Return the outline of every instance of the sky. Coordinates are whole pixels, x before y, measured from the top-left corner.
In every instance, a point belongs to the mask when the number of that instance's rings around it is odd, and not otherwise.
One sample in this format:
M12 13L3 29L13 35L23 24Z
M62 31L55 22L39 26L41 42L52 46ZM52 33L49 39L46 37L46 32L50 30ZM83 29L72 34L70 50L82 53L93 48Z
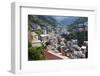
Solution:
M60 16L54 16L55 19L59 21L61 21L66 18L68 17Z

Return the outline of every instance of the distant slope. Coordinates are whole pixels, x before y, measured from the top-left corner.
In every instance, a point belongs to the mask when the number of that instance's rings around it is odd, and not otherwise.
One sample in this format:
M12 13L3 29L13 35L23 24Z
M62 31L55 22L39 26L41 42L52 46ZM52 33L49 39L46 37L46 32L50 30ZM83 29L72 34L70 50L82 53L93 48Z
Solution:
M56 26L57 25L57 21L51 16L39 15L28 15L28 19L30 19L28 21L32 23L35 23L41 25L47 25Z
M70 25L71 24L79 18L77 17L65 17L64 19L60 21L60 24L66 25Z

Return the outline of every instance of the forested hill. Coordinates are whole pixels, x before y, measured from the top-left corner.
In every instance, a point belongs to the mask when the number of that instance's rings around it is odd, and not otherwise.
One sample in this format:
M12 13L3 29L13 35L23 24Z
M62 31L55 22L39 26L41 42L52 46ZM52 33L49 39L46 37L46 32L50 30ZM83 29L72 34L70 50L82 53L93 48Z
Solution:
M87 17L83 17L71 16L56 16L58 17L54 17L58 23L65 26L70 25L74 25L77 24L75 25L83 23L88 21L88 18Z
M66 17L59 22L63 25L70 25L71 24L78 19L78 17L74 17L68 16Z
M44 16L40 15L28 15L28 20L29 24L34 23L39 25L42 26L46 25L47 26L53 26L51 27L57 26L57 22L52 16L48 16L42 15Z
M31 24L35 23L33 24L37 24L41 27L42 26L51 28L49 27L53 28L57 28L55 27L58 26L58 25L65 28L67 27L67 29L75 29L73 28L80 24L84 24L83 23L88 21L88 18L86 17L76 17L72 16L74 17L70 16L55 16L41 15L28 15L28 23L29 27L33 28L32 27L33 25Z

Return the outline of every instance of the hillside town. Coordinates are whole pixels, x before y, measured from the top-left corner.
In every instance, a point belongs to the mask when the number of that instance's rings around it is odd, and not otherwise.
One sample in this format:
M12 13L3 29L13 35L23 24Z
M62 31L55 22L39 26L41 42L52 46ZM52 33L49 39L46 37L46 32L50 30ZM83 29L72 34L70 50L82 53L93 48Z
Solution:
M61 59L73 59L88 58L88 40L86 36L84 35L87 34L88 28L88 26L87 28L88 24L86 20L84 23L78 23L77 26L79 27L72 29L70 32L69 29L65 28L66 27L59 24L58 23L56 27L53 27L46 25L48 24L40 25L33 22L30 22L31 28L32 29L28 30L28 42L32 45L30 46L34 48L37 47L42 47L40 46L46 47L42 50L44 51L40 53L43 54L43 58L41 58L46 60ZM76 36L74 37L72 33L72 32L76 34L78 34L76 38ZM30 59L28 60L32 60L32 58L32 56L30 56ZM30 55L32 55L30 52L29 55ZM38 59L33 59L34 60L38 60ZM83 33L82 35L81 37L81 33ZM69 36L73 36L72 38ZM34 54L32 51L33 54L34 56ZM39 61L40 60L41 60L40 58ZM68 38L69 37L71 38Z

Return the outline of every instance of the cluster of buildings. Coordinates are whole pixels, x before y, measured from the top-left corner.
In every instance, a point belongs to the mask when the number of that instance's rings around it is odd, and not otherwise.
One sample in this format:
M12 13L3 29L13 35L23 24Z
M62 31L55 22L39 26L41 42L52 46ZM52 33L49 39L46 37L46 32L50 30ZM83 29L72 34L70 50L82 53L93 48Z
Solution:
M65 56L65 58L67 57L73 59L83 58L87 58L88 56L88 42L86 41L84 41L84 46L83 44L80 48L78 45L78 42L76 38L75 40L73 39L69 41L68 41L63 37L61 36L62 32L62 31L66 33L68 33L68 32L64 30L66 28L62 29L64 28L59 28L59 27L55 29L51 29L53 28L49 26L44 25L46 26L41 26L33 23L32 26L32 28L30 32L29 30L28 37L30 38L28 38L30 42L31 42L33 47L37 46L41 46L42 44L48 47L46 48L50 51L53 51L51 52L58 54L56 53L61 53L62 56ZM38 29L41 29L43 32L40 36L34 31ZM81 26L77 29L80 31L84 30L84 29L87 30L87 26L83 29L81 24L78 25ZM84 24L87 25L87 23Z

